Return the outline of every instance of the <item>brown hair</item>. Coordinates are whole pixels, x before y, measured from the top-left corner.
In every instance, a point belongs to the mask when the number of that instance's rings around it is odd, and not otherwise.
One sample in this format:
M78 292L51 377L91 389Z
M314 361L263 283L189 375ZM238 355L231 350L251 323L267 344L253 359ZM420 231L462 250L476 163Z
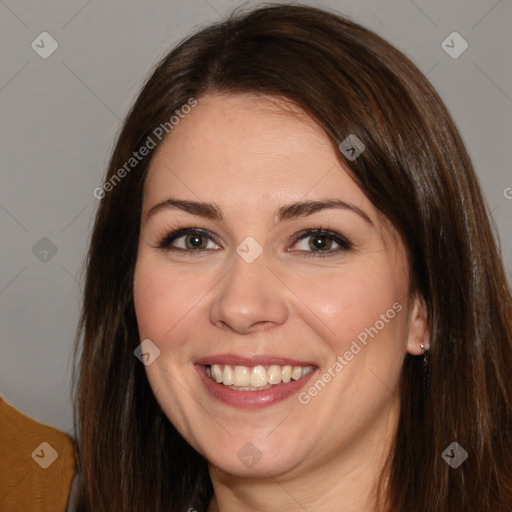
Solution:
M106 179L111 179L161 123L165 123L183 105L210 92L253 93L291 100L307 112L322 128L335 147L350 134L356 135L367 147L357 160L348 162L338 150L338 156L371 202L393 223L406 244L411 271L411 292L422 294L429 310L431 387L424 386L421 357L405 356L400 389L401 409L395 441L380 483L383 511L468 511L495 512L512 510L512 314L511 293L484 200L463 142L442 100L417 67L378 35L343 17L307 6L271 5L245 13L235 12L226 20L207 27L183 41L157 65L128 114L111 158ZM76 395L75 412L82 486L82 510L115 512L206 510L213 491L205 459L188 445L165 416L151 390L143 366L132 353L140 342L133 304L133 278L140 224L143 184L154 148L100 201L88 254L83 308L75 348L75 364L80 354L73 381ZM440 455L455 440L470 454L467 462L453 470Z

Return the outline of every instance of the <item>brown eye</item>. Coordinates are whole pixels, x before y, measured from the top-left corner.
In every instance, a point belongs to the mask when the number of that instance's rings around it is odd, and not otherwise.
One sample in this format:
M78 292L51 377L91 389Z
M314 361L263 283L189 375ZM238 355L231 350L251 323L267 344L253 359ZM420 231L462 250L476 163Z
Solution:
M204 229L194 228L183 228L168 234L158 243L157 247L164 250L175 251L198 252L220 248L217 244L213 242L214 236Z
M189 235L184 236L186 248L191 250L198 249L206 249L207 241L206 237L200 234L193 234Z
M324 235L316 235L309 238L309 247L313 250L328 250L331 248L333 241L332 239L328 238Z
M342 252L352 249L353 245L348 239L336 232L319 228L320 229L306 230L300 233L296 236L294 245L298 245L299 249L297 252L303 253L308 256L329 256L338 254Z

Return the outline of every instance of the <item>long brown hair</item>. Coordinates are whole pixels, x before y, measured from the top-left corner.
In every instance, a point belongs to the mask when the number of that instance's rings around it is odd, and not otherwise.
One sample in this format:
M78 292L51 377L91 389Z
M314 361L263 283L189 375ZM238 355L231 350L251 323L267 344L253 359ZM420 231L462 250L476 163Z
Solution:
M392 222L404 240L411 270L411 293L420 293L428 306L430 334L430 387L425 387L421 357L405 356L400 389L401 407L395 441L380 483L383 510L397 512L512 511L512 299L489 214L465 146L442 100L417 67L399 51L372 32L343 17L308 6L270 5L247 12L235 11L228 19L207 27L184 40L156 66L128 114L110 160L102 198L97 213L87 260L83 307L75 344L75 416L82 484L81 510L113 512L206 510L213 491L205 459L188 445L164 414L151 391L143 366L133 354L139 340L133 301L133 279L139 233L143 184L154 148L116 181L111 180L150 137L159 145L153 131L189 102L211 92L256 93L294 101L322 127L339 156L370 201ZM367 148L355 161L349 161L335 148L350 134L356 135ZM454 470L441 457L453 441L468 451L468 460Z

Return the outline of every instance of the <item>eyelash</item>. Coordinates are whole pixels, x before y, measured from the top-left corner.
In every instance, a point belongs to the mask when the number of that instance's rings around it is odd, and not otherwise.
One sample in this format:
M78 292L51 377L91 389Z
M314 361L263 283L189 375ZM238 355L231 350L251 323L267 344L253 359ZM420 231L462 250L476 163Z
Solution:
M321 227L313 229L306 229L294 235L293 240L294 244L301 240L314 236L319 237L325 237L341 246L337 249L325 251L297 251L308 255L306 257L327 257L332 256L344 251L350 251L353 247L353 243L345 237L333 231ZM188 227L186 228L179 228L174 231L168 232L159 238L160 242L157 244L156 248L166 251L176 251L187 254L196 255L212 249L199 249L195 250L172 247L171 243L184 236L189 235L198 235L209 238L218 245L220 245L218 238L205 228L198 228Z

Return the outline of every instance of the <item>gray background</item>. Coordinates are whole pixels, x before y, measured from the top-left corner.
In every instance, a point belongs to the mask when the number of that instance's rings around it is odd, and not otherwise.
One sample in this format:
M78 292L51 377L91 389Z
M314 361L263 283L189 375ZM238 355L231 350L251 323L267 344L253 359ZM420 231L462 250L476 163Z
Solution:
M1 163L2 183L0 193L1 264L0 273L0 396L33 418L72 434L72 414L70 392L71 351L80 305L82 266L98 201L91 194L100 184L120 125L151 67L184 36L209 22L218 20L242 2L215 0L160 1L108 0L39 1L0 0L1 67L0 74ZM512 125L512 38L510 31L512 8L510 0L470 1L395 0L391 1L336 0L311 2L314 6L332 8L379 33L411 58L435 86L454 117L473 160L502 239L502 249L509 274L512 267L512 237L509 220L512 213L511 131ZM58 42L58 48L47 60L40 57L30 45L45 30ZM440 45L455 30L470 44L467 50L455 60ZM56 254L38 252L44 236L57 248ZM262 2L243 2L248 7Z

